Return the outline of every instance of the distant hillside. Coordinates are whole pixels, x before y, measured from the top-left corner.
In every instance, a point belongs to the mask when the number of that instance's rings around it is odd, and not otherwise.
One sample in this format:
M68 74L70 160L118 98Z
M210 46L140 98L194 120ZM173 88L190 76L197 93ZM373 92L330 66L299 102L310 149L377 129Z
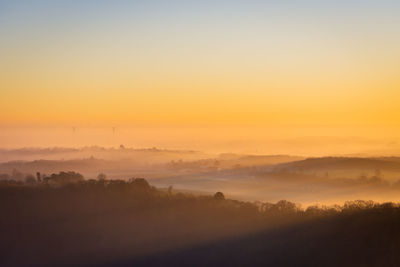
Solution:
M152 161L152 163L159 162L166 162L175 159L187 159L194 160L204 158L205 154L197 151L187 150L173 150L154 148L145 148L141 149L124 147L122 145L118 148L108 148L95 146L78 148L60 148L56 147L52 148L33 148L11 149L0 149L0 162L3 162L19 160L29 161L43 159L49 160L74 159L94 157L109 160L134 159L138 161Z
M91 158L86 159L64 160L45 160L23 161L12 161L0 164L0 173L10 173L16 170L25 173L34 173L38 171L44 173L48 173L57 172L65 170L76 170L82 172L89 171L94 169L110 167L116 163L108 161L99 159Z
M239 158L238 161L243 164L246 165L253 165L272 164L277 164L291 162L297 161L306 159L304 157L287 155L247 155Z
M295 170L299 171L338 170L375 170L400 171L400 158L398 157L367 158L343 157L324 157L322 158L308 158L304 160L280 164L276 165L275 170Z

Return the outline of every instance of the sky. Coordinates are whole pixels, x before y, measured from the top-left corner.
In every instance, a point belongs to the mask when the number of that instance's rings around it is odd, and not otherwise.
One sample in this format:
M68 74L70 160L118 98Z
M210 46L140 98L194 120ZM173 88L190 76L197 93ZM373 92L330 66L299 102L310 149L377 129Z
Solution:
M290 0L268 1L253 0L209 1L152 1L10 1L0 0L0 126L1 146L63 145L64 136L47 143L51 131L72 127L108 129L112 127L135 129L158 129L136 138L152 137L156 139L164 133L170 139L178 140L177 131L184 128L203 129L204 142L214 134L228 138L236 136L232 129L239 129L246 138L256 137L272 131L276 137L283 131L296 133L301 132L300 136L324 135L358 136L368 138L398 138L400 113L400 2L394 0L300 1ZM27 142L31 133L38 137Z

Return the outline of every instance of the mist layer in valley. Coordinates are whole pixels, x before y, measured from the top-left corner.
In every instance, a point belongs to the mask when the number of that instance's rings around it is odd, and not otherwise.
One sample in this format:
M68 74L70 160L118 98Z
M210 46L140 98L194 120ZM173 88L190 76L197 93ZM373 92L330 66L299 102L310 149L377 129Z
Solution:
M245 201L260 201L275 202L285 198L305 206L316 204L338 204L348 200L364 199L382 202L387 201L400 202L400 157L371 157L365 156L317 157L311 158L293 155L260 155L227 153L215 154L189 150L170 150L154 148L136 149L121 146L117 148L90 147L76 148L52 148L6 149L0 150L0 180L8 180L23 181L39 172L44 176L63 171L73 171L81 173L88 179L96 179L99 174L104 174L109 179L128 179L132 177L144 177L150 184L165 190L169 187L178 192L188 192L199 195L207 195L221 190L227 197Z

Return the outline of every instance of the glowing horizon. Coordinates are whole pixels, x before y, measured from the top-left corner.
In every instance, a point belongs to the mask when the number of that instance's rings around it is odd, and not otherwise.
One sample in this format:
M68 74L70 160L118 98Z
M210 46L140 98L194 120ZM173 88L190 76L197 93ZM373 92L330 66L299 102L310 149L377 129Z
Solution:
M0 126L4 129L23 127L134 127L232 127L255 128L282 127L303 128L307 127L352 128L354 136L371 136L363 128L391 129L388 135L398 137L397 130L400 113L400 5L397 1L338 1L321 3L317 1L252 1L245 1L90 1L71 2L67 1L1 1L0 6Z

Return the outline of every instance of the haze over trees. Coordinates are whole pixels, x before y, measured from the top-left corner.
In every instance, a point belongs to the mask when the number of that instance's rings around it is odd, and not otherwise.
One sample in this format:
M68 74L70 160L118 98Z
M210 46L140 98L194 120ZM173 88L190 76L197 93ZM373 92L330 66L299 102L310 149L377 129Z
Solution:
M80 173L88 179L103 179L102 174L106 174L107 179L124 179L124 177L139 176L144 177L152 184L160 188L167 188L172 185L175 189L199 193L213 194L220 189L228 197L245 201L253 201L276 202L283 198L307 205L311 205L317 202L325 204L341 204L348 199L371 199L379 202L392 201L399 202L400 188L400 157L334 157L306 158L297 156L277 155L245 155L228 153L216 155L206 155L202 152L155 149L133 149L128 147L115 149L96 147L78 149L53 149L9 150L2 155L6 157L23 153L36 156L40 153L43 158L38 160L18 161L8 161L0 163L0 179L10 179L18 182L28 180L33 183L32 174L35 178L38 171L43 177L66 170L73 170ZM69 153L69 159L49 159L55 157L66 156L65 152ZM84 158L78 158L85 155L92 155Z
M341 206L311 206L304 208L293 202L282 200L275 203L261 202L245 202L227 199L221 191L212 195L198 196L176 192L172 190L160 190L152 186L144 178L132 178L124 180L92 179L85 180L79 173L68 171L48 176L38 175L34 183L31 176L26 181L0 180L0 229L4 229L0 243L0 265L5 266L38 265L80 265L189 266L234 266L241 265L264 266L269 265L278 266L393 266L400 262L400 256L395 248L400 244L400 205L393 203L378 203L371 201L349 201Z

